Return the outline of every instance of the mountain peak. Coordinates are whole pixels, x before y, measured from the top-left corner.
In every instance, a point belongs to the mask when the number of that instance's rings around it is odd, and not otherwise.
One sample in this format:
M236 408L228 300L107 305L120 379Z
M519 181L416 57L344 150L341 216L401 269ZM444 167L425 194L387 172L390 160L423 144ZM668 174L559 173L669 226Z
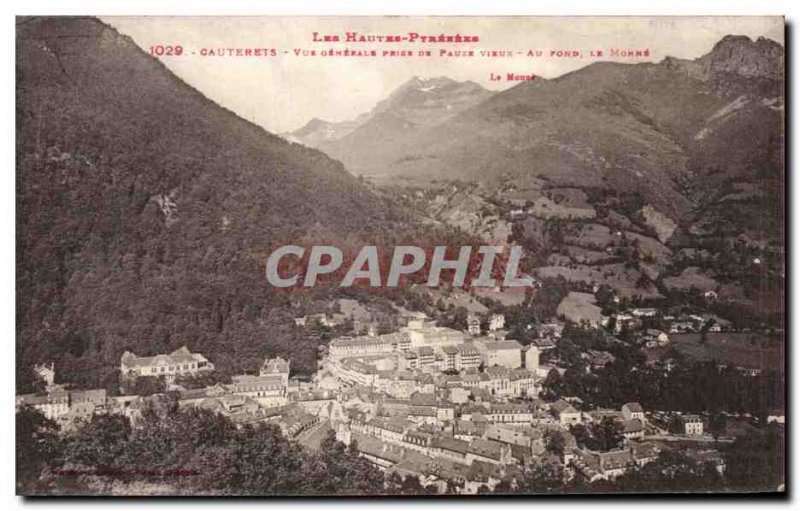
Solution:
M429 92L446 87L450 87L459 84L459 82L444 76L432 77L426 78L417 76L413 76L392 92L391 96L396 96L403 95L410 92L414 92L418 91L423 92Z
M293 133L298 136L304 135L316 130L329 126L331 123L322 119L318 117L315 117L310 120L304 125Z
M783 49L781 45L775 41L765 37L761 36L754 41L749 37L744 35L726 35L716 43L711 52L712 53L726 49L758 49L762 51L767 50L776 50L782 53Z
M425 77L414 76L399 86L392 94L400 94L411 91L431 92L443 89L449 89L462 88L470 90L486 90L475 82L469 81L465 81L461 82L445 76Z
M756 78L779 79L783 72L783 65L784 49L780 44L768 38L760 37L755 41L746 36L740 35L727 35L720 40L709 53L700 59L708 66L708 70L711 74L724 73L733 73L750 78Z
M686 60L668 56L660 63L671 69L682 71L697 79L704 81L716 81L720 78L735 76L747 79L778 81L782 79L784 71L784 47L776 41L764 37L760 37L754 41L747 36L741 35L726 35L715 44L711 51L701 57L694 60ZM730 81L724 78L724 82Z
M476 104L490 95L490 91L471 81L460 82L444 76L424 78L415 75L394 90L388 97L377 104L370 113L370 116L391 112L414 123L427 122L418 116L427 117L432 114L453 114L465 108ZM437 113L433 105L441 106L444 111Z
M297 130L282 135L288 140L312 147L328 146L346 137L367 123L366 132L373 130L382 133L404 132L414 126L440 122L476 104L490 96L492 92L471 81L460 82L445 76L427 77L413 76L393 90L390 95L375 105L372 110L348 121L330 122L316 117Z
M423 85L442 84L453 83L457 83L456 81L450 78L445 76L427 77L421 77L415 75L406 82L408 84Z

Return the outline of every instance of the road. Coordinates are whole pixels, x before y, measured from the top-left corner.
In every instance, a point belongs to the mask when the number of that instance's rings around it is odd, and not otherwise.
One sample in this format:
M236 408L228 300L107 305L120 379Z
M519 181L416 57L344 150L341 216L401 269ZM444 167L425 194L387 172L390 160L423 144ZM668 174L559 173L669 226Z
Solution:
M714 441L713 437L709 435L697 436L682 436L658 434L659 435L648 435L644 437L644 441L651 440L659 440L671 442L685 441L686 442L700 442L713 443ZM732 443L735 439L726 437L718 437L718 443Z

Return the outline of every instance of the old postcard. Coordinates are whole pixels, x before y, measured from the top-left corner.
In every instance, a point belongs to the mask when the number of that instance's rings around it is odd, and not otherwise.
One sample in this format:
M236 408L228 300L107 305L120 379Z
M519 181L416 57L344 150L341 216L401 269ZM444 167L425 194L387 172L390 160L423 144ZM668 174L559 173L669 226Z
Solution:
M57 17L16 17L16 490L19 495L277 496L541 495L675 493L785 493L785 122L784 19L771 17Z

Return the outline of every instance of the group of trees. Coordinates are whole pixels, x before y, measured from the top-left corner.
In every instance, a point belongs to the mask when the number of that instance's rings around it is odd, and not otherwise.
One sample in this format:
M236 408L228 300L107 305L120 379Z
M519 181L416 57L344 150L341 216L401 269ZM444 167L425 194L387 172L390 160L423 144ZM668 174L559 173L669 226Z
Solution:
M747 413L764 420L769 410L783 408L783 379L779 373L767 372L757 375L750 375L733 368L719 368L715 361L703 362L679 362L669 371L658 368L638 367L634 370L618 358L615 362L589 373L569 370L561 377L553 371L544 382L545 394L575 396L581 399L585 408L604 407L619 408L624 402L639 401L646 409L655 410L717 413L715 412Z
M175 494L285 495L342 494L372 494L383 492L383 475L365 459L330 435L322 443L319 451L308 451L284 437L276 426L264 424L237 428L227 419L217 414L197 409L180 410L166 403L163 407L146 409L136 428L122 415L97 415L68 435L57 436L56 425L31 408L24 408L17 413L17 442L18 490L24 493L83 493L134 492L143 485L158 485Z
M517 340L525 346L538 337L536 325L549 320L556 315L557 307L569 292L569 284L563 276L541 280L541 286L526 297L525 304L504 307L501 311L505 315L508 338Z
M611 341L603 331L569 324L564 328L561 340L548 356L557 358L562 366L568 369L562 376L553 371L544 382L545 394L549 396L578 396L587 408L602 407L618 408L626 402L639 401L646 409L671 411L748 413L764 419L768 410L783 408L783 376L772 370L753 376L734 368L720 367L717 361L693 362L673 348L666 356L674 361L674 366L668 371L657 366L651 367L645 364L645 357L642 351L623 343ZM589 349L605 350L614 355L616 361L586 373L586 362L581 355Z
M631 471L617 479L613 485L618 491L629 492L700 492L743 491L775 491L785 481L784 434L781 426L771 425L761 429L753 429L740 436L732 443L722 449L722 457L721 474L716 463L697 459L679 451L663 450L656 461Z
M674 493L697 492L774 491L784 482L785 470L783 430L778 426L772 426L757 430L750 430L723 450L722 465L675 450L663 450L656 460L641 467L632 467L626 473L612 481L600 481L588 483L578 477L566 481L561 463L553 463L553 459L540 461L524 468L519 476L504 479L494 488L494 493L505 494L600 493Z
M596 451L608 451L616 449L623 443L622 426L619 422L610 417L605 417L599 422L588 425L579 424L571 426L570 432L574 437L578 447Z
M726 477L729 482L736 487L751 490L762 490L766 488L774 488L783 482L785 477L786 458L785 429L781 426L772 424L763 428L750 431L746 434L738 436L735 440L726 450Z
M707 462L701 462L679 451L662 451L657 460L644 466L630 471L616 479L611 485L616 491L640 493L665 492L671 493L680 492L717 492L738 489L728 485L713 463Z
M565 483L563 468L560 462L554 457L534 463L522 469L519 474L512 478L506 478L496 485L492 493L497 494L543 494L566 493L574 488L574 483Z

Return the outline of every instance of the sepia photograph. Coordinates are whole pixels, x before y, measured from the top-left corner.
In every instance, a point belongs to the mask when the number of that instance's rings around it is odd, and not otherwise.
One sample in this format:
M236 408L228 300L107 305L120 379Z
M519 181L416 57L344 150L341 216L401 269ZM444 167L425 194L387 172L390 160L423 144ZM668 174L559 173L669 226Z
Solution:
M787 354L786 23L782 16L19 16L14 17L15 353L15 494L26 497L443 497L450 498L700 495L787 496Z

